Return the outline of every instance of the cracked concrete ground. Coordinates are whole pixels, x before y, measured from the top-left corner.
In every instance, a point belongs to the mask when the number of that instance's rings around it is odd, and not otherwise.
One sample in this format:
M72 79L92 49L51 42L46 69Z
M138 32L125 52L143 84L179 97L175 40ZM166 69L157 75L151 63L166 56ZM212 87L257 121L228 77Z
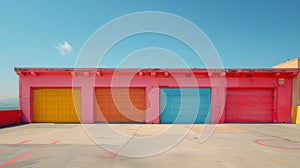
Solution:
M173 125L121 124L56 124L47 123L43 124L32 124L3 128L0 129L0 167L25 167L29 168L46 167L188 167L299 167L300 149L300 125L288 124L251 124L187 125Z

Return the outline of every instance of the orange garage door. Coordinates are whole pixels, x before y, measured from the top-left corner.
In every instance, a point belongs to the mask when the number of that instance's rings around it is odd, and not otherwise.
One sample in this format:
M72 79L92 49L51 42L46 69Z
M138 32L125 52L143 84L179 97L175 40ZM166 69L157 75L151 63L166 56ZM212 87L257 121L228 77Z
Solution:
M79 117L81 113L81 98L80 89L64 88L51 88L47 89L43 88L36 88L32 90L33 94L33 121L36 122L79 122Z
M95 121L98 122L145 122L145 89L143 88L96 88L95 91L96 100Z

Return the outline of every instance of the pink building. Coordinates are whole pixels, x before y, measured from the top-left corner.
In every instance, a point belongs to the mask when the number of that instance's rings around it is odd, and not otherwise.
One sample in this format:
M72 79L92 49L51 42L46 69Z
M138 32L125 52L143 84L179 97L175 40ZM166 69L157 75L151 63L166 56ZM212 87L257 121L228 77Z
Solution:
M256 122L287 123L291 122L292 82L292 77L298 74L298 70L294 69L199 69L120 69L98 68L15 68L15 72L19 75L20 107L22 114L22 119L24 123L37 122L80 122L84 123L107 122L177 123L213 123L236 122Z

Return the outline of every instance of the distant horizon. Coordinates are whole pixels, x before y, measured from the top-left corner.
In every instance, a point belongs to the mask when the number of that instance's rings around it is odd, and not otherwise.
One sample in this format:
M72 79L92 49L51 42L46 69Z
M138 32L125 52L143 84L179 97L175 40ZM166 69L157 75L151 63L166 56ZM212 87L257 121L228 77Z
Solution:
M0 110L10 110L19 109L19 106L7 106L9 107L3 106L4 107L0 106Z
M8 108L6 107L10 108L19 107L19 98L17 97L11 97L9 98L1 98L0 101L0 109L3 108Z

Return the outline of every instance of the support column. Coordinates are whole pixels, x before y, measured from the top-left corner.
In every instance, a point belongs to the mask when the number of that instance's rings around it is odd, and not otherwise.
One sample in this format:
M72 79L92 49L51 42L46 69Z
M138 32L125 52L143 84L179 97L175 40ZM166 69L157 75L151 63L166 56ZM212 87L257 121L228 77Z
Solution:
M20 87L19 94L19 104L21 111L22 122L25 123L29 123L33 122L33 115L31 107L31 102L32 98L31 89L27 82L23 82L23 80L27 80L23 78L25 77L20 77L19 82Z
M226 88L224 87L212 87L211 90L211 123L213 124L224 123L225 121L225 110L226 92Z
M291 117L292 99L292 87L290 87L291 85L291 79L285 79L285 84L280 86L278 86L277 94L277 98L275 103L277 103L277 120L274 120L275 123L290 123L291 121Z
M159 98L159 86L156 84L151 84L146 87L146 118L145 122L148 124L159 124L160 122L159 116L160 112L160 108L159 103L160 105Z
M81 110L82 108L81 115L81 123L87 124L88 123L94 123L94 79L91 77L82 77L81 81Z

